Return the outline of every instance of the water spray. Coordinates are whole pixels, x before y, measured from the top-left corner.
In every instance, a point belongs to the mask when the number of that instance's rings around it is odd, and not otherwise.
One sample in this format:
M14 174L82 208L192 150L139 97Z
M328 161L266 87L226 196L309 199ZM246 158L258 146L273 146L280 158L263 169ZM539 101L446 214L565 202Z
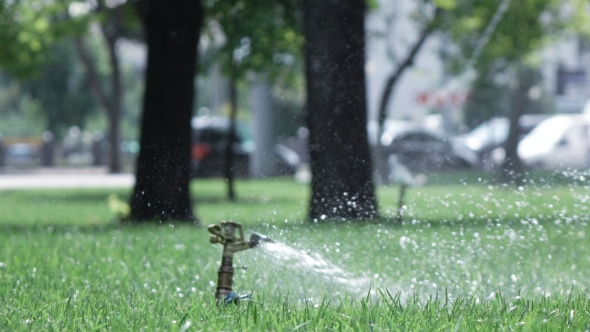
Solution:
M218 304L236 303L242 298L232 291L233 277L234 272L233 263L233 257L234 253L259 246L261 242L274 242L273 240L261 234L254 232L250 237L249 241L245 241L241 224L233 221L224 221L219 224L213 224L208 226L208 231L213 235L209 238L211 243L219 243L223 245L221 265L218 271L218 282L215 295ZM236 230L238 233L238 237L236 237Z

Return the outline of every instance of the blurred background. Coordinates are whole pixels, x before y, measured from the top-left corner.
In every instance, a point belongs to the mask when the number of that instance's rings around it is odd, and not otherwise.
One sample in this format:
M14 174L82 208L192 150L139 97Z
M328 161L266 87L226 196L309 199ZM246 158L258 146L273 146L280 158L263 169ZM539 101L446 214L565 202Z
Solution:
M368 136L372 147L383 151L374 157L375 176L381 184L399 182L405 171L413 174L475 170L497 173L513 149L524 167L532 169L588 168L590 161L590 107L585 107L590 96L590 47L587 24L588 5L578 1L529 1L537 5L535 11L516 1L451 1L454 5L445 8L442 1L409 0L368 2L366 25L366 57ZM44 169L88 169L103 172L133 172L135 159L139 150L138 137L146 55L142 29L131 13L135 1L40 1L1 1L0 64L0 175ZM231 105L237 105L238 139L233 149L238 177L296 176L299 181L308 181L307 131L305 123L305 82L302 50L301 13L295 9L299 1L278 1L252 9L237 6L245 13L253 9L258 16L245 16L236 24L228 1L206 2L207 15L201 40L193 125L192 173L196 177L221 176ZM265 16L274 29L253 28L251 22ZM394 78L390 96L385 90Z

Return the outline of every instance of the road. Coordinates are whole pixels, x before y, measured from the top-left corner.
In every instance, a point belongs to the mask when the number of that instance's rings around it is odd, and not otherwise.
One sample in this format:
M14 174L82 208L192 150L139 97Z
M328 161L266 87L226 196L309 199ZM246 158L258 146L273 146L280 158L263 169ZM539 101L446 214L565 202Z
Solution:
M54 188L128 188L134 185L135 180L134 175L129 173L117 174L111 174L99 169L91 169L87 170L37 170L29 172L8 172L0 173L0 190L31 189Z

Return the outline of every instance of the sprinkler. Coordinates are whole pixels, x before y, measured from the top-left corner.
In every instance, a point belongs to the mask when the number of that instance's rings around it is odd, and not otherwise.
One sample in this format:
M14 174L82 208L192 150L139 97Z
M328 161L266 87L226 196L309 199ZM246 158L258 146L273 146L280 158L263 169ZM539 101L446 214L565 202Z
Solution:
M241 224L231 221L224 221L219 224L213 224L208 226L208 231L213 235L209 238L211 243L219 243L223 245L222 259L220 267L218 271L218 282L215 295L217 299L218 304L225 303L237 303L241 297L232 291L233 277L234 272L233 263L233 257L234 253L259 246L261 242L274 242L273 240L261 234L254 232L251 236L249 241L245 241ZM236 229L238 232L238 237L236 237Z

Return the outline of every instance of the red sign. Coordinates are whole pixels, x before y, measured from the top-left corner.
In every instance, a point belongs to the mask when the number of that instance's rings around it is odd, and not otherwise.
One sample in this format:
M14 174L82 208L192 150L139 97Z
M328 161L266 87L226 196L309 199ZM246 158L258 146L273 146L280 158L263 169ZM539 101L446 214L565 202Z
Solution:
M468 99L470 95L466 92L457 92L435 91L427 91L416 94L416 101L420 104L429 107L459 106L464 104Z

